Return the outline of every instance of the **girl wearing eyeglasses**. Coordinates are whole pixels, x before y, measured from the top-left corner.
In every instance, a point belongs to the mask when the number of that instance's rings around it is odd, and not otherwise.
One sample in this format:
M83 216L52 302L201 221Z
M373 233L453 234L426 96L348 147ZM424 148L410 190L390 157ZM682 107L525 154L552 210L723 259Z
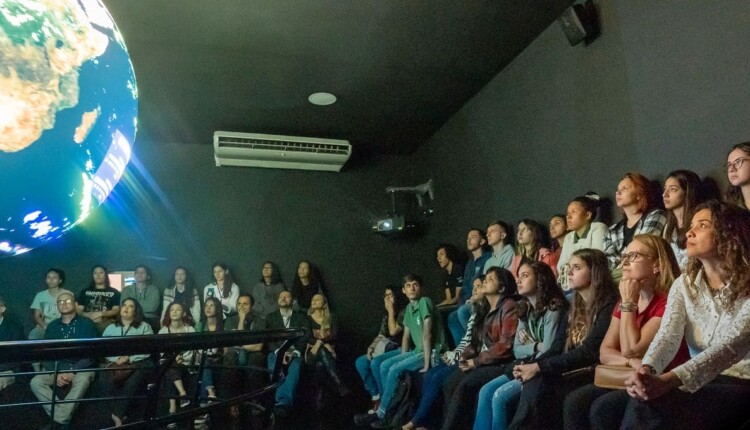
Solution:
M689 259L687 272L678 278L671 289L661 325L647 351L638 370L626 381L627 391L630 396L621 429L721 429L738 428L750 418L750 269L750 214L736 206L712 200L697 207L687 234L687 252ZM664 370L677 352L683 335L690 351L690 360L669 371Z
M727 174L730 185L726 194L726 202L737 205L745 209L750 208L750 142L743 142L733 146L727 158Z
M569 285L575 291L565 336L558 336L550 349L558 348L558 342L564 342L563 354L541 358L533 363L516 365L513 371L513 377L523 383L519 403L509 428L519 430L524 429L554 429L560 427L562 412L562 400L565 394L574 389L593 381L593 372L586 370L598 362L600 346L610 324L613 309L617 300L616 293L617 289L612 280L606 255L601 251L594 249L584 249L574 252L570 260Z
M640 367L641 360L659 328L667 302L667 294L674 280L680 274L676 259L668 243L661 237L643 234L635 236L621 257L623 276L619 284L620 300L614 310L609 327L600 348L600 363L607 365L627 366L635 370ZM570 393L564 401L564 424L566 429L618 428L623 416L628 397L624 390L610 390L589 384ZM687 360L688 354L684 342L672 366L678 365Z

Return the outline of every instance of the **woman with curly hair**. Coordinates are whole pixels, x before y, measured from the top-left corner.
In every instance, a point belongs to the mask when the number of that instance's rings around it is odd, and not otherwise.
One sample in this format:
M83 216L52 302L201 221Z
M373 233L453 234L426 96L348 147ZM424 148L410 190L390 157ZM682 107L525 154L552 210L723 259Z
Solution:
M528 262L521 265L518 274L518 292L524 299L517 303L519 324L514 343L514 355L517 359L514 364L531 363L541 358L561 353L561 347L553 349L553 341L561 325L565 325L569 304L557 283L553 271L543 262ZM521 393L522 383L512 377L513 362L505 367L505 373L484 385L479 392L478 407L473 430L498 430L507 428L513 413L508 413L515 405Z
M745 209L750 208L750 142L743 142L733 146L728 155L726 167L727 175L730 185L726 194L726 201Z
M562 410L561 406L563 397L574 389L593 381L593 373L585 370L598 363L600 346L610 323L613 308L616 302L616 293L617 289L612 280L606 255L601 251L594 249L584 249L574 252L570 260L569 285L575 291L565 336L558 336L551 348L563 348L563 353L556 355L541 357L532 363L515 365L512 375L523 384L519 404L509 428L514 429L555 429L561 426Z
M627 406L622 428L631 429L660 429L669 428L714 429L737 428L749 418L750 396L750 269L750 214L739 207L710 199L697 207L687 234L687 253L689 258L687 272L676 280L671 289L661 325L638 370L626 381L627 391L631 398ZM690 351L690 360L669 371L665 370L679 349L683 335Z

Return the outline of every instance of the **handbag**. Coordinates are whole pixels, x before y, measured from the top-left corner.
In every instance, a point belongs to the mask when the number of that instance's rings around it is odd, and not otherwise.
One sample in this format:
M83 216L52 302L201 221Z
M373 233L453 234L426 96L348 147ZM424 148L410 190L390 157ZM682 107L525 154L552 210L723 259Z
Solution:
M625 380L633 374L634 369L628 366L608 365L597 365L595 369L595 375L594 382L597 387L612 389L625 389Z
M119 364L115 362L112 362L105 367L108 369L114 369L110 371L112 375L113 380L115 384L122 384L135 370L135 365L131 363L127 363Z
M393 347L398 345L387 338L380 339L375 345L372 355L373 358L391 350L396 349Z

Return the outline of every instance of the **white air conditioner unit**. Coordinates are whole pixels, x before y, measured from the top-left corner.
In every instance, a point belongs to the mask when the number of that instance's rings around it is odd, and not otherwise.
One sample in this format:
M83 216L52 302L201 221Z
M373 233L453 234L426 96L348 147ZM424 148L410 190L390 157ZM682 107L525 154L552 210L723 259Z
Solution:
M339 172L351 154L351 146L348 141L305 137L286 136L216 131L214 135L214 151L216 166L240 166L295 169L329 171Z

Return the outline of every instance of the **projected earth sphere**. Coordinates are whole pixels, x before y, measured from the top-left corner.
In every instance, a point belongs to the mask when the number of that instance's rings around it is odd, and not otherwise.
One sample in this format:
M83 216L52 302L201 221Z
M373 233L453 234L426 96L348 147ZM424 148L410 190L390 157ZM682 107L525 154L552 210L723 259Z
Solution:
M84 219L106 199L120 178L130 158L131 147L136 134L138 98L133 68L123 40L111 16L101 2L96 0L0 0L0 257L20 254L59 237Z

